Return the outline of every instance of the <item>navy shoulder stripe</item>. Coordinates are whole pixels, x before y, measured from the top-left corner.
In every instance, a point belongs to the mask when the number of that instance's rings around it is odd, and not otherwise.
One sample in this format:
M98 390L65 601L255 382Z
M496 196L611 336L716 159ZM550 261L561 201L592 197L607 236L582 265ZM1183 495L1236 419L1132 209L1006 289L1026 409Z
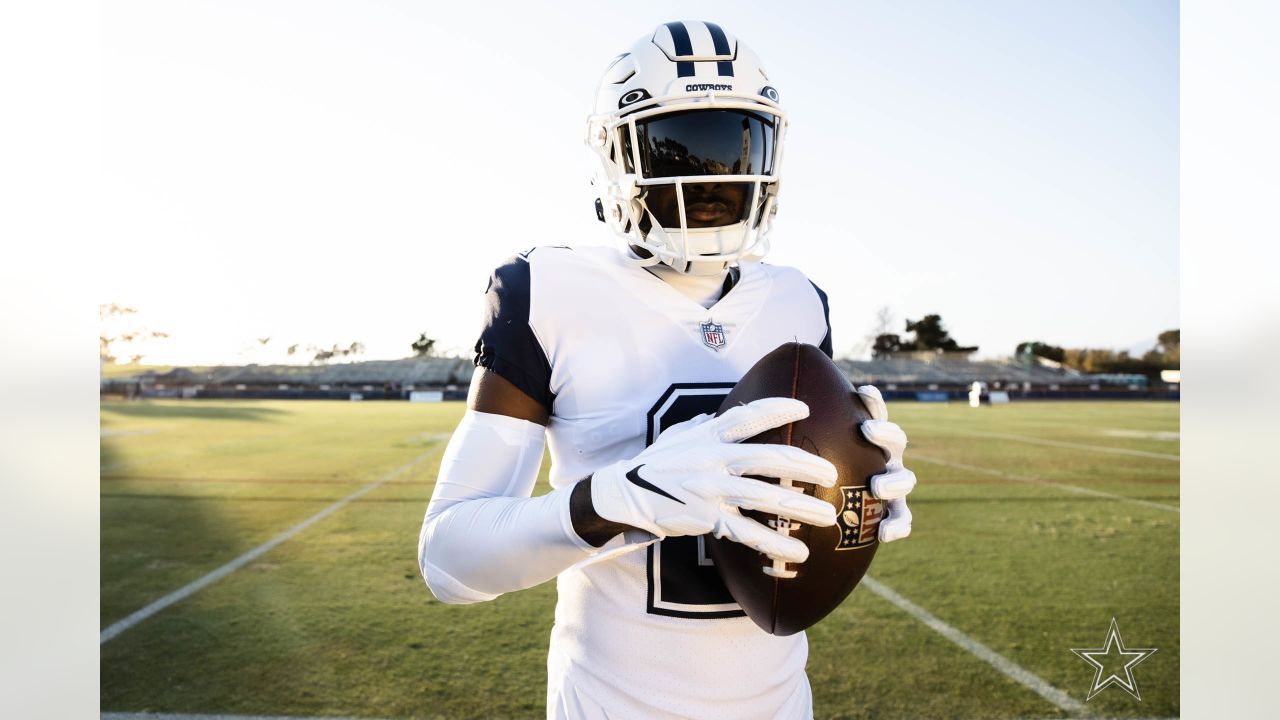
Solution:
M531 271L527 258L530 251L512 258L493 272L486 290L486 299L482 330L475 346L475 365L500 375L550 411L555 398L550 388L551 366L529 323Z
M828 297L826 293L814 283L810 281L811 285L817 294L821 302L826 323L827 331L819 347L824 353L833 358L833 349L831 329Z

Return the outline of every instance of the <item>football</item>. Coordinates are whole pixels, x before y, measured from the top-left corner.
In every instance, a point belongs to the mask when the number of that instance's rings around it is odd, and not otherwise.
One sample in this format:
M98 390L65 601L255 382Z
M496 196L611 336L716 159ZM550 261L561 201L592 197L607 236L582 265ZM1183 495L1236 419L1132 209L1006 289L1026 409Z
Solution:
M801 400L810 407L809 418L764 432L743 442L782 444L798 447L827 459L838 469L838 480L832 489L806 483L786 484L832 504L837 512L837 525L822 528L791 522L768 513L744 510L743 514L804 542L811 552L805 562L796 564L773 560L743 544L706 536L708 551L733 598L759 627L773 635L791 635L810 627L834 610L863 578L877 550L877 531L884 509L882 503L870 495L869 478L885 471L886 459L881 449L862 438L859 425L871 417L843 372L818 347L800 343L787 343L770 352L755 364L735 386L719 408L718 415L735 406L766 397L787 397ZM757 478L765 482L778 483L776 478Z

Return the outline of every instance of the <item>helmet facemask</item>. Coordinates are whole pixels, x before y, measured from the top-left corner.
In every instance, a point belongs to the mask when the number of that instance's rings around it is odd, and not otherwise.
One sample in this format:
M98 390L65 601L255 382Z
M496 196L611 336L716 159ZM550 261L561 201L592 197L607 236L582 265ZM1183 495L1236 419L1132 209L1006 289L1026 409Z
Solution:
M664 104L636 103L650 106L601 122L588 132L597 134L593 145L604 159L608 175L618 179L601 193L606 205L606 220L636 248L651 255L648 264L661 261L690 274L715 274L742 259L760 259L768 250L767 235L776 206L781 146L786 122L782 111L767 101L720 98L710 94L686 98L663 98Z

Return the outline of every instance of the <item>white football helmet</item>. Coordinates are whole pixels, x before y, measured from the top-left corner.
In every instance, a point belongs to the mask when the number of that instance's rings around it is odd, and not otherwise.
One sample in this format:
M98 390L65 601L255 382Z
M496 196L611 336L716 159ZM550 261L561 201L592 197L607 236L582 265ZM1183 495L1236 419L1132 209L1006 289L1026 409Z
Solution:
M630 50L614 59L600 82L594 112L588 119L586 142L600 157L604 169L594 180L597 213L628 245L650 255L641 265L664 262L679 271L694 274L715 274L742 259L759 259L768 251L768 235L776 205L786 121L776 92L753 51L712 22L668 22L635 43Z

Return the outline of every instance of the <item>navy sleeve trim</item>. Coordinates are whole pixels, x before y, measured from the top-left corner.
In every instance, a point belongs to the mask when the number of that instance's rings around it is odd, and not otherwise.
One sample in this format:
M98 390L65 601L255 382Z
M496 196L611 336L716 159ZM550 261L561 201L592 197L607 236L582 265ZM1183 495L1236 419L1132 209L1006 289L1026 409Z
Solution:
M550 411L555 397L550 388L551 366L529 323L530 297L530 266L524 254L512 258L493 272L486 293L486 304L482 330L475 346L475 365L497 373L545 407Z
M809 282L816 292L821 302L826 323L827 331L819 347L828 357L833 357L833 349L828 298L824 291L811 281Z

